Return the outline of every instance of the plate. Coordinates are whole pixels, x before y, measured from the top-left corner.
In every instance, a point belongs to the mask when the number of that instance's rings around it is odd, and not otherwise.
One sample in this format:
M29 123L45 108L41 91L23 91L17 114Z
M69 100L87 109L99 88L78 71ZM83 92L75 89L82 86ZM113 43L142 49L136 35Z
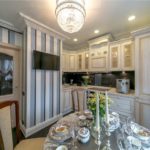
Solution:
M57 147L56 150L68 150L67 146L63 145L61 145Z
M147 129L133 122L131 124L131 129L136 136L140 139L145 141L150 139L150 131Z
M55 126L54 132L55 130L56 134L64 135L68 133L69 132L67 128L67 126L61 125L56 127Z
M132 136L128 136L127 139L130 144L131 144L132 148L132 150L141 150L142 145L140 140Z
M86 121L86 116L85 115L81 115L80 117L79 115L79 119L84 121L85 119Z
M57 130L60 129L58 128L62 126L55 124L57 125L52 126L49 131L49 135L48 133L50 140L53 140L57 142L63 142L71 138L70 129L71 131L70 126L65 126L65 130L64 128L63 132L57 132L61 130Z

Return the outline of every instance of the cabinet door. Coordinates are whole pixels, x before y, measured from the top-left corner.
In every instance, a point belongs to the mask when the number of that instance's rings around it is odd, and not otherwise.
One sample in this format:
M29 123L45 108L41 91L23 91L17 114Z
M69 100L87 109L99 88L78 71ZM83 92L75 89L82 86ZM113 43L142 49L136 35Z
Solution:
M90 53L86 52L84 54L84 69L87 70L89 69L89 54Z
M79 54L77 54L77 71L82 71L83 69L83 54L81 53Z
M62 54L61 64L62 66L62 71L66 71L67 69L67 55L66 54Z
M122 66L122 69L125 70L134 70L134 53L133 44L130 40L130 42L126 42L121 44L122 56L123 60L122 64L123 62Z
M75 59L75 54L71 54L70 56L69 54L69 66L68 71L72 71L72 72L76 70L76 67L75 62L76 64Z
M120 44L115 44L117 45L110 46L110 70L113 71L117 71L121 70L120 57Z
M97 49L93 52L92 50L90 53L90 60L89 58L90 62L89 60L90 70L93 71L105 71L103 72L107 71L108 53L108 47L106 46L104 47L102 47Z

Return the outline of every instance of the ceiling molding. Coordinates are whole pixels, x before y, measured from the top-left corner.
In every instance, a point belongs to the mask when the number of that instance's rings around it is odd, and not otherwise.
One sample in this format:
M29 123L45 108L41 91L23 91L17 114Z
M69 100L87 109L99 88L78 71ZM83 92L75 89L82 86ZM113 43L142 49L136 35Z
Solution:
M146 34L146 33L150 32L150 26L146 26L148 27L141 28L137 30L131 32L132 36L137 36L142 34Z
M45 29L54 34L60 37L64 40L65 39L71 39L69 37L55 30L40 22L26 15L21 12L19 14L23 19L24 17L24 20L26 24L31 26L38 25L34 27L40 28L40 27Z
M20 32L18 33L22 32L16 28L15 28L13 24L4 20L0 19L0 26L1 26L8 29L12 30L16 32Z

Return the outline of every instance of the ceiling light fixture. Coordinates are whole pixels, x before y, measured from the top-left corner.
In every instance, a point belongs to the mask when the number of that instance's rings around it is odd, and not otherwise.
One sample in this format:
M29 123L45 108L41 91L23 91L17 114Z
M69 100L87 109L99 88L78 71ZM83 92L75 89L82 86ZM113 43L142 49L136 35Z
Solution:
M97 34L99 33L99 30L95 30L94 33Z
M76 38L72 40L75 42L77 42L79 40Z
M60 27L66 32L71 33L78 32L82 27L85 21L86 12L85 11L85 5L84 0L56 0L56 8L55 12L57 19L57 21Z
M132 21L135 20L136 17L133 15L128 17L128 21Z

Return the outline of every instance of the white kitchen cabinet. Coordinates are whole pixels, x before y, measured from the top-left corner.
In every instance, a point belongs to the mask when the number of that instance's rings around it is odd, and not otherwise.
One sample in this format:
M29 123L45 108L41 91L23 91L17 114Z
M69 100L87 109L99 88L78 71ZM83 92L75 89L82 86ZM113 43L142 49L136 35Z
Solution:
M64 71L64 72L68 70L68 55L64 53L62 55L61 63L62 67L62 71Z
M82 52L76 54L76 62L77 60L76 64L77 62L77 67L76 68L77 72L84 72L89 71L89 52L87 51L83 51L82 49Z
M68 72L75 72L76 70L76 54L69 54L68 57Z
M84 64L83 66L84 58L84 53L82 52L83 53L78 53L76 54L76 58L77 62L76 60L77 66L77 72L80 72L84 70Z
M64 114L71 113L69 112L73 111L72 95L72 90L70 89L63 89L62 96L62 101L63 99L62 106L62 113Z
M129 71L134 70L134 60L135 62L134 56L134 52L133 41L128 39L127 40L123 40L115 42L113 42L110 44L109 51L110 60L109 63L109 70L112 71Z
M135 84L135 91L137 99L136 106L136 120L142 125L150 129L150 121L149 117L150 111L150 65L149 67L150 61L150 27L143 29L133 32L132 33L135 39Z
M121 56L122 60L121 63L122 61L121 68L122 70L127 71L134 70L134 52L133 43L131 40L126 42L121 43Z
M133 97L129 97L125 95L121 96L117 94L109 94L110 99L113 101L110 107L111 110L119 113L121 117L126 117L124 118L130 117L134 117L134 102L135 98Z
M89 70L92 71L99 71L106 72L108 69L108 46L102 46L104 47L96 48L97 49L92 49L90 50L89 65Z
M120 71L121 69L121 64L120 59L121 55L120 44L112 44L114 45L110 45L110 50L109 48L110 56L110 66L109 67L110 71Z
M89 52L84 52L84 59L83 63L84 69L85 71L89 71Z

